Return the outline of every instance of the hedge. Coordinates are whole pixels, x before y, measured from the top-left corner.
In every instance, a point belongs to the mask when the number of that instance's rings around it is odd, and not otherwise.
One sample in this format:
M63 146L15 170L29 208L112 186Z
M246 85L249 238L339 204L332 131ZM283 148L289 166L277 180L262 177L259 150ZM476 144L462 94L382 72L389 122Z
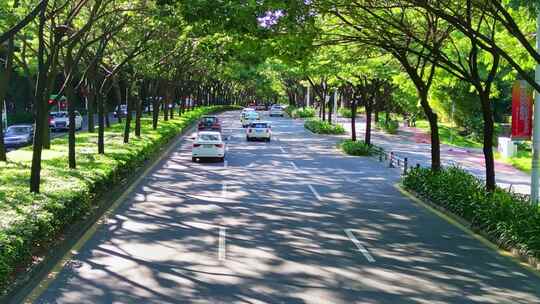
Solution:
M356 156L370 156L375 154L375 147L371 145L367 145L364 141L353 141L349 139L344 141L339 144L340 149L344 151L346 154Z
M297 108L292 106L288 106L285 110L290 117L293 118L311 118L315 116L316 114L316 109L309 107L301 108Z
M28 264L31 260L33 252L54 240L58 234L70 225L83 218L95 207L96 197L107 192L150 158L164 145L203 115L227 109L223 106L212 106L193 110L171 120L160 122L157 130L152 130L150 117L142 117L142 138L132 137L129 144L123 144L123 124L116 124L106 131L106 155L97 155L97 134L82 132L77 134L77 170L69 170L67 163L67 136L52 141L51 149L43 152L42 187L42 194L33 194L28 191L32 153L31 147L13 151L8 154L9 162L5 163L0 162L0 290L5 292L17 266Z
M328 122L315 119L311 119L306 121L304 125L306 129L318 134L330 134L337 135L344 134L345 130L342 126L338 124L334 125L329 123Z
M469 173L459 168L452 167L435 172L426 168L412 169L404 178L402 182L405 188L412 191L428 201L441 207L457 215L471 223L472 228L482 232L504 249L517 249L522 254L540 258L540 207L530 203L527 196L517 194L498 188L492 193L486 191L484 183Z

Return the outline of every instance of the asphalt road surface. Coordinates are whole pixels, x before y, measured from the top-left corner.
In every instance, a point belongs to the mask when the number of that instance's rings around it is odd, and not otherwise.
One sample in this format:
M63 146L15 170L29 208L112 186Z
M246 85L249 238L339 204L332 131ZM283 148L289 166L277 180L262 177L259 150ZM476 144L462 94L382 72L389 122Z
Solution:
M370 158L347 157L336 151L334 139L316 136L304 131L301 123L284 118L267 118L273 121L274 140L270 143L246 142L237 111L222 115L226 134L230 136L226 163L191 163L190 138L186 137L137 185L120 206L59 272L45 283L46 288L33 292L37 303L288 303L294 304L313 303L540 303L540 280L538 276L486 246L471 236L403 196L394 186L399 179L399 173Z

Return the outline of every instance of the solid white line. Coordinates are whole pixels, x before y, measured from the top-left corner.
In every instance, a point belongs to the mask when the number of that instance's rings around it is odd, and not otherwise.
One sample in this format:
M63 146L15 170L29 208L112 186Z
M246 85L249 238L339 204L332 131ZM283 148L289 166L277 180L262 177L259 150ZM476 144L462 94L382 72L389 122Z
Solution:
M218 259L221 261L225 261L226 259L226 228L221 227L219 233L219 242L218 255Z
M321 196L319 194L311 184L308 184L308 186L309 188L317 199L317 200L321 201L323 200Z
M353 232L352 229L346 229L344 230L348 238L355 244L358 249L364 256L367 260L367 261L371 263L375 262L375 260L369 252L360 242L356 237Z
M296 164L292 161L290 161L290 162L292 166L295 170L299 170L299 169Z

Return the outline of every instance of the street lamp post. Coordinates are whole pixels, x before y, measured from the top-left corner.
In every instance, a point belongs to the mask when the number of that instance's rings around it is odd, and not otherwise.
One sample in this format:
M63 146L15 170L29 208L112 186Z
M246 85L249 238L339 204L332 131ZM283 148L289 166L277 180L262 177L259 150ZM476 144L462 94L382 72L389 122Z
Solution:
M531 200L534 204L539 202L539 194L540 172L540 115L540 92L536 91L535 94L534 110L533 137L533 154L532 163L531 186ZM537 17L537 25L536 46L537 52L540 52L540 11ZM535 73L535 81L540 84L540 64L537 63Z

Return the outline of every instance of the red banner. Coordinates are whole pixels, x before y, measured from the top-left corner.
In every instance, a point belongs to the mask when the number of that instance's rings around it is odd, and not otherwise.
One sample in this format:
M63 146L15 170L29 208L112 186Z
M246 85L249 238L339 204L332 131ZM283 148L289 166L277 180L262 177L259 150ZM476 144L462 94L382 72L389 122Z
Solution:
M512 103L512 138L520 140L530 140L532 133L532 110L533 100L532 91L526 81L516 81L513 86Z

